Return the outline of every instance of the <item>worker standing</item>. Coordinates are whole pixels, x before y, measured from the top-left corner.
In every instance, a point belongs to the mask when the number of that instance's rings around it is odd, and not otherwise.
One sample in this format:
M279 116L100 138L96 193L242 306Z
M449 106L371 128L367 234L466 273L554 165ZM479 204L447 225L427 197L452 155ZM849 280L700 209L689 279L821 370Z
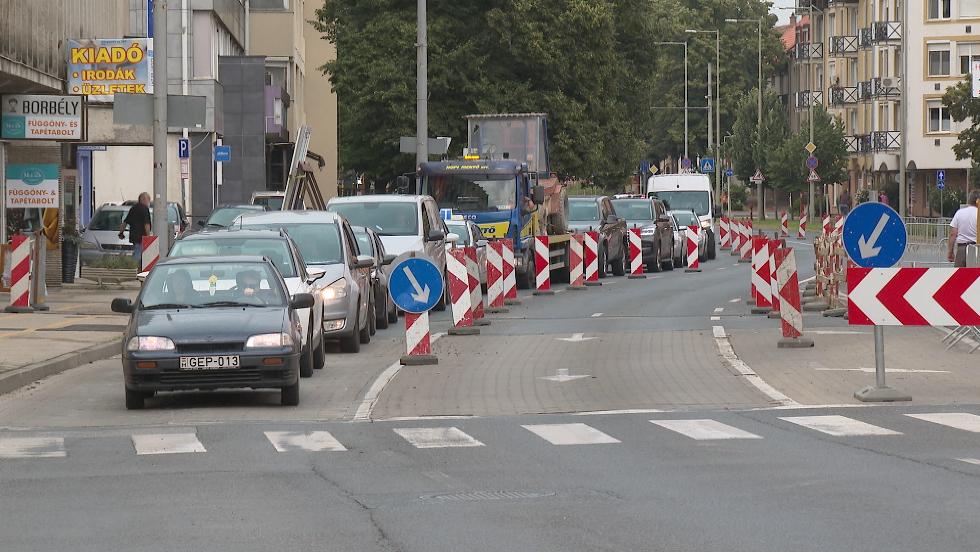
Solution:
M955 214L950 224L951 228L948 249L948 260L954 262L954 267L966 267L967 246L976 244L977 236L977 204L980 199L980 190L970 190L967 205L959 209Z

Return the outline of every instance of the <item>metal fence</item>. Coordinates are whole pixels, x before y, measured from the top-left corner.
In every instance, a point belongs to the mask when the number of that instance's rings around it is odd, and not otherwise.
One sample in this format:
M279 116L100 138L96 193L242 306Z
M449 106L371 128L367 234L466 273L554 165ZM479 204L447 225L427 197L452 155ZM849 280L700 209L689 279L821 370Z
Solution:
M945 240L948 244L951 218L906 217L905 222L907 230L907 239L909 244L922 245L926 245L939 244Z

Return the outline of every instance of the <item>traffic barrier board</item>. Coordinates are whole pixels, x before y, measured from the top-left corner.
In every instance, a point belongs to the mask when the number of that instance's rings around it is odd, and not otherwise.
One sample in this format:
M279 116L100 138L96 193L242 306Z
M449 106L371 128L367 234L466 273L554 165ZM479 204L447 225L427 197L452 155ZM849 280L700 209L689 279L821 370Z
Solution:
M978 326L980 321L980 268L851 268L847 271L848 291L848 320L851 325L903 326Z

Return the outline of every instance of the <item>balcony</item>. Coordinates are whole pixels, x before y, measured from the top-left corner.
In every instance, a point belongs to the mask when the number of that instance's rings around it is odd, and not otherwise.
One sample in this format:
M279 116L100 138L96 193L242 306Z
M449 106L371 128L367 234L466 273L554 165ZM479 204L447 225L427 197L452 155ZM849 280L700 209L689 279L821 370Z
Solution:
M823 95L822 91L814 91L804 90L793 93L794 101L794 105L797 109L808 108L812 101L812 105L817 106L822 105L823 101Z
M857 154L870 153L871 151L872 140L870 135L849 135L844 137L848 153Z
M792 55L793 59L799 60L810 59L821 59L823 56L823 43L811 43L798 43L793 50Z
M850 54L856 54L858 50L858 36L832 36L830 39L830 55L836 57L841 57Z
M848 87L837 86L829 88L830 106L842 106L856 103L859 99L859 91L857 86L853 87Z
M290 133L286 123L287 117L287 111L290 101L289 95L285 89L280 86L267 85L264 87L265 121L265 129L266 139L270 141L287 141Z
M858 40L858 44L859 48L870 48L873 43L873 33L871 27L859 29Z
M872 23L871 32L872 30L872 41L877 43L882 42L896 41L901 40L901 23L894 21L880 21Z
M893 77L878 77L865 81L859 82L857 96L860 101L876 99L883 100L897 100L900 94L900 79Z
M876 131L871 133L871 147L873 151L882 151L899 149L901 145L901 131Z

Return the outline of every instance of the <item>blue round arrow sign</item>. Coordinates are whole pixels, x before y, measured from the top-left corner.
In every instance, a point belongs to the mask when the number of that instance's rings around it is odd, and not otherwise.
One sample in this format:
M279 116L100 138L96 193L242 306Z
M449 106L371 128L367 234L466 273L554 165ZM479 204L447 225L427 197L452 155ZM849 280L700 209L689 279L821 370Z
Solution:
M885 203L862 203L846 217L842 236L845 249L853 262L862 267L879 268L887 268L896 265L904 254L907 243L906 228L899 214Z
M396 306L404 311L412 313L421 313L426 312L433 308L442 297L444 284L442 275L438 267L427 258L408 258L396 265L392 270L389 279L389 291Z

